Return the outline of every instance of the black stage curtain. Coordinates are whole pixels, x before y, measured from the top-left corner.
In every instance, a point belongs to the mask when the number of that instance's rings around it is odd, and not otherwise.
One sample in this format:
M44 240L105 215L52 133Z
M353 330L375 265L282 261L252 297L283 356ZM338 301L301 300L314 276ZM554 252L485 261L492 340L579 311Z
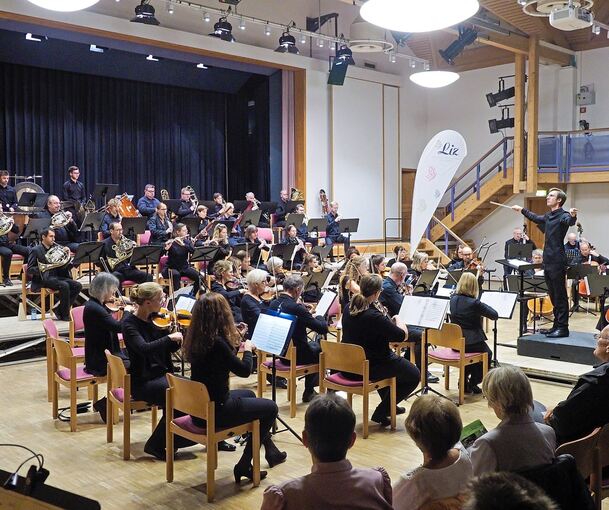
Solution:
M233 122L238 120L227 115L227 105L234 96L212 92L0 63L0 167L20 175L43 174L42 187L49 192L60 193L70 165L78 165L88 193L93 193L95 182L119 184L120 190L141 197L145 183L154 183L158 191L165 187L173 198L179 198L179 188L190 184L201 199L210 199L214 191L227 192L227 132ZM266 162L249 161L246 180L231 168L228 177L237 187L242 180L263 195L268 193L268 157ZM244 139L234 138L230 141L243 148L249 144L246 130Z

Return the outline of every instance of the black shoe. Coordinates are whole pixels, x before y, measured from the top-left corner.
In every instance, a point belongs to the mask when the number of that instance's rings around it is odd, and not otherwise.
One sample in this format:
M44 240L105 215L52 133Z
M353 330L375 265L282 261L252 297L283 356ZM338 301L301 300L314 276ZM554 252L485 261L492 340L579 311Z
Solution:
M270 468L271 468L286 461L287 457L287 452L278 450L270 454L265 455L265 458Z
M546 335L547 338L559 338L568 337L569 335L569 330L566 328L559 328L554 331L553 332Z
M164 461L166 461L166 449L158 450L147 443L146 443L144 448L144 452L147 454L152 456L159 460Z
M276 388L279 389L287 389L287 381L285 378L281 377L276 377ZM268 383L272 385L272 376L268 373L266 378Z
M105 397L93 403L93 409L99 413L103 423L107 423L107 400Z
M540 329L539 332L544 335L548 335L556 331L559 328L553 327L549 329Z
M232 452L236 451L236 445L232 445L226 441L222 441L218 443L218 450L221 451Z
M467 392L473 394L481 394L482 392L481 388L478 385L474 384L470 384Z
M242 476L243 477L253 482L253 467L250 465L246 467L242 467L240 464L236 464L233 471L235 481L238 485L241 481ZM264 479L267 475L267 471L260 470L260 480Z
M377 423L383 427L386 427L392 424L390 420L387 416L386 417L382 411L380 413L377 408L373 414L370 419L374 422Z
M307 403L311 402L314 398L318 396L318 393L313 389L309 390L305 390L303 393L302 399L303 403Z
M7 278L3 280L3 285L8 287L13 286L13 284L11 280Z
M430 383L438 383L440 379L436 376L428 372L427 375L427 382Z
M396 406L396 415L400 415L405 413L406 411L406 409L404 407L400 406Z

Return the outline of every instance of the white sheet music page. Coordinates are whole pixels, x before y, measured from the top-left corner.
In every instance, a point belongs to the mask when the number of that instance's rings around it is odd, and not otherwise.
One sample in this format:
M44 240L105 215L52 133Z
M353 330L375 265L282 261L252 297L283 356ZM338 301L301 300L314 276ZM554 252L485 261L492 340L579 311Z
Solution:
M510 264L511 265L515 267L519 267L523 265L528 265L531 263L527 261L519 259L507 259L507 260Z
M496 310L500 318L509 319L512 315L518 294L517 293L493 291L486 291L481 294L480 301L486 304Z
M408 325L434 329L440 329L445 319L450 303L448 300L435 298L414 296L405 296L399 313L400 318Z
M254 345L259 349L271 354L280 355L285 345L289 335L292 324L291 320L281 317L261 313L259 317L251 339Z
M324 291L322 296L315 309L315 315L320 315L325 316L329 309L338 295L334 292L330 291Z
M196 301L194 298L190 298L190 297L182 295L178 297L176 304L176 310L185 310L192 313L192 309Z

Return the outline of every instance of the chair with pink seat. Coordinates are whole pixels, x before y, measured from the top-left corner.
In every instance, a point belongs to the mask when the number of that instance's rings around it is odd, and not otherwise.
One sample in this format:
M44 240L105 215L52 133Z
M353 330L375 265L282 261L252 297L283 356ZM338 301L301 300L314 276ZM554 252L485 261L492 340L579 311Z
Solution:
M84 312L84 306L79 306L77 307L72 307L70 311L69 335L70 345L72 347L84 347L85 343L84 330L84 322L83 318Z
M321 393L325 393L328 388L337 391L345 391L348 395L348 402L352 406L353 394L361 395L363 399L363 438L368 438L369 412L369 397L370 393L384 387L389 387L391 403L391 429L396 430L396 378L393 377L375 381L370 380L369 373L369 362L366 358L364 348L358 345L332 342L321 340L322 350L319 363L320 377L319 387ZM345 372L361 376L361 380L348 379L342 374Z

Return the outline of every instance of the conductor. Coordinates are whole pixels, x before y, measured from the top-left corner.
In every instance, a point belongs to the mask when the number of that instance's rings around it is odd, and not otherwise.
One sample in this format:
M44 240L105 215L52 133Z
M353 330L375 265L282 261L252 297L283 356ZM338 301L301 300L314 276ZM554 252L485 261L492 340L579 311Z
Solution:
M513 205L512 209L523 214L527 218L537 224L538 228L545 234L545 243L543 252L544 274L549 296L554 306L554 322L552 328L543 332L548 338L560 338L569 336L568 321L568 301L565 281L568 262L564 244L564 239L569 227L575 225L577 216L577 208L572 208L567 212L562 208L568 195L562 190L557 188L551 188L546 198L547 205L551 211L542 216L534 213L518 205Z

